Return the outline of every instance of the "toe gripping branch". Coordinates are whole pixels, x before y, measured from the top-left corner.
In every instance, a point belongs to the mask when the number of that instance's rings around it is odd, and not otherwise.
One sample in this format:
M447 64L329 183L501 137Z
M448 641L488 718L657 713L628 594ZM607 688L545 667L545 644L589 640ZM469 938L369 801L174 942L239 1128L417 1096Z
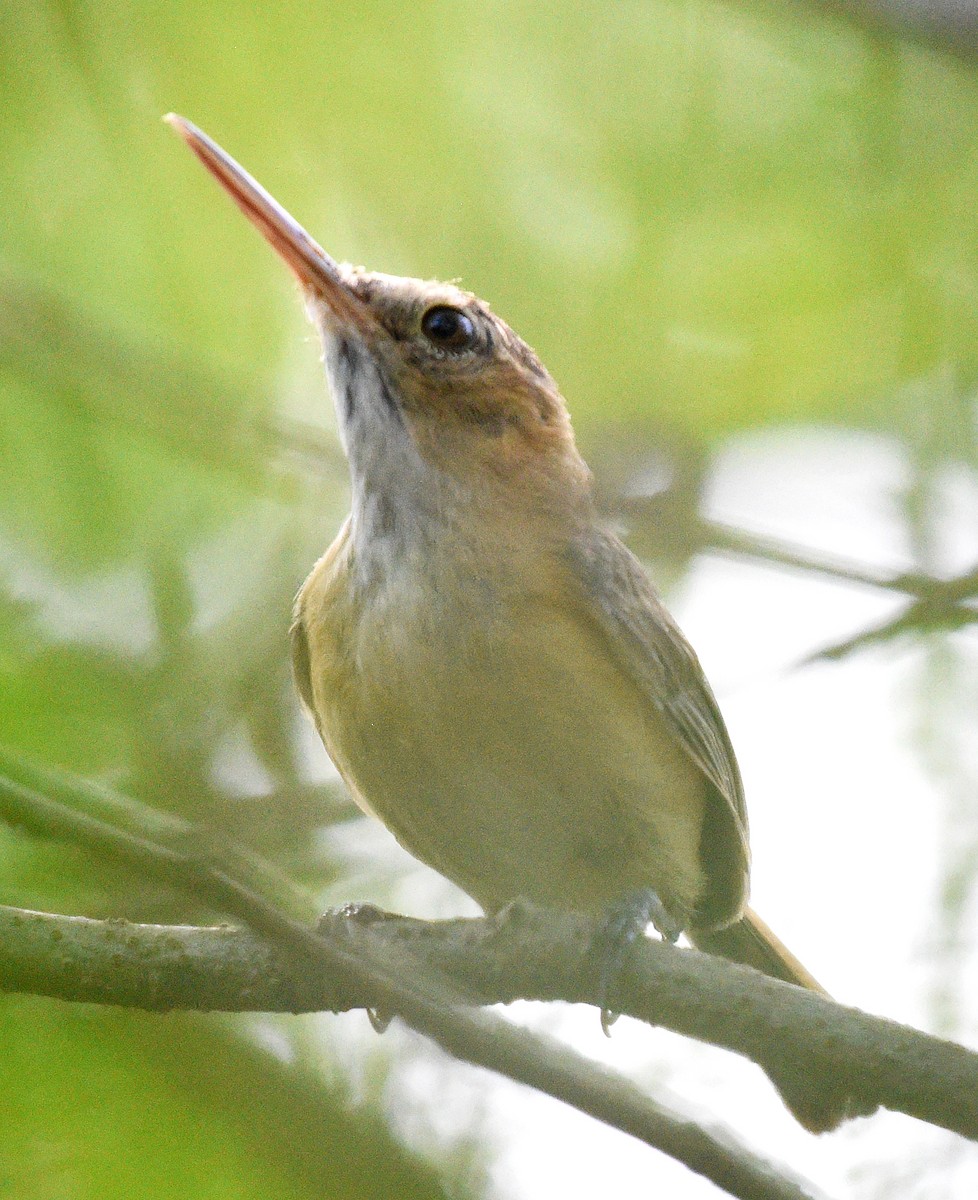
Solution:
M351 902L326 912L320 918L318 925L320 933L331 931L338 920L352 927L358 926L367 927L398 916L369 903L355 903ZM396 1014L380 1007L368 1006L365 1011L372 1027L377 1034L383 1034L387 1030Z
M645 889L626 895L612 905L592 941L589 953L599 972L598 999L602 1031L609 1037L612 1024L619 1018L610 1002L628 953L632 946L645 932L650 922L665 941L675 944L684 927L669 912L656 892Z
M599 1006L602 1031L609 1037L611 1026L619 1017L612 1004L613 995L628 954L634 944L651 924L665 941L675 944L683 930L683 925L671 914L655 891L645 889L628 893L612 904L594 935L587 955L598 974L597 1002ZM339 925L368 927L396 916L369 904L348 904L324 914L319 923L321 931L332 930ZM387 1028L395 1014L378 1007L368 1007L366 1011L372 1026L380 1034Z

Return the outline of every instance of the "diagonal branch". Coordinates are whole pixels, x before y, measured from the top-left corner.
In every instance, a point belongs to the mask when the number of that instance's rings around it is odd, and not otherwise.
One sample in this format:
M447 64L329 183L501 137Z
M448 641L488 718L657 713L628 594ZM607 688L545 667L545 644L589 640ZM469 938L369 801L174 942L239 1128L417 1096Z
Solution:
M919 591L916 599L895 617L814 653L805 660L805 664L822 660L837 661L864 647L893 640L907 633L919 634L942 631L948 632L978 624L978 605L974 604L978 592L978 567L960 576L947 580L934 580L929 588Z
M722 521L702 519L700 523L702 543L705 550L776 567L787 568L810 574L816 574L841 581L918 597L923 595L939 581L924 572L916 571L896 572L866 566L843 557L791 543L779 538L746 530Z
M22 781L25 775L41 773L19 763L18 778L0 775L0 817L42 835L71 840L150 874L201 899L214 908L243 921L271 945L284 973L304 983L328 977L349 995L370 998L371 1006L396 1015L454 1056L533 1087L668 1154L742 1200L804 1200L815 1195L809 1185L797 1182L750 1151L728 1130L715 1131L646 1097L637 1087L554 1042L515 1027L495 1015L459 1010L459 994L441 970L422 962L404 946L379 946L369 938L327 938L289 917L216 865L191 852L154 842L151 837L114 826L89 812L78 812ZM90 795L81 787L79 804L90 805ZM58 787L63 798L69 786L62 776ZM61 938L55 956L65 959ZM258 982L252 970L250 987Z
M899 571L864 565L842 556L806 547L772 536L752 531L721 521L700 517L692 519L684 512L683 544L688 552L704 552L745 560L755 564L783 568L907 596L916 601L948 606L963 605L978 598L978 565L953 579L944 579L919 569ZM664 524L660 497L630 496L618 505L629 521L640 528L650 526L659 529Z

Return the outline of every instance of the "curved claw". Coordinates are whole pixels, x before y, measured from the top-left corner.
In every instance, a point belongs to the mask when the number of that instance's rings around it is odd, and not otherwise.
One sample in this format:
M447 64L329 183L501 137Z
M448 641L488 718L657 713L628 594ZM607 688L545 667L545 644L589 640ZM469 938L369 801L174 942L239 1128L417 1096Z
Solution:
M600 1009L600 1022L602 1031L606 1037L611 1038L611 1027L619 1018L620 1014L602 1006Z
M375 1007L367 1007L365 1010L373 1030L379 1035L383 1034L391 1024L394 1014Z
M318 932L322 935L332 932L338 924L349 928L358 925L367 927L388 919L395 919L396 915L369 903L349 902L339 907L329 910L320 917L317 926ZM365 1010L372 1027L377 1034L383 1034L392 1022L395 1014L376 1007L368 1006Z
M610 1037L611 1026L619 1016L607 1002L617 981L629 949L651 923L664 940L675 944L682 931L682 926L668 911L656 892L649 889L628 894L611 907L593 939L589 953L597 960L599 970L598 1001L602 1031Z

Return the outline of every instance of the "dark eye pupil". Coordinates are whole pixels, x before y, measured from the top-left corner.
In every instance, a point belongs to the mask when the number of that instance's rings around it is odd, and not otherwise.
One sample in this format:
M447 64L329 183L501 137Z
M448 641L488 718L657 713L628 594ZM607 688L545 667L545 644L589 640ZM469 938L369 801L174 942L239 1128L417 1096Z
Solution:
M422 319L422 331L429 340L440 347L450 349L463 349L469 347L474 341L475 327L471 318L461 310L448 306L435 306L427 311Z

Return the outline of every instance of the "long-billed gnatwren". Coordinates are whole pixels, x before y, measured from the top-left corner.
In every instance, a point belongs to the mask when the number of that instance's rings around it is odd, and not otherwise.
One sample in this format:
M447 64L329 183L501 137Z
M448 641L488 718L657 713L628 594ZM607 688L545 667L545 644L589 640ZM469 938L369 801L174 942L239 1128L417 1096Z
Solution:
M324 359L352 478L352 513L299 592L291 633L298 692L359 807L381 819L409 851L454 881L490 913L517 899L597 915L639 894L697 945L805 987L819 986L746 904L749 868L747 821L740 773L717 702L692 649L662 604L637 559L596 519L589 471L577 451L566 404L539 358L483 301L451 284L396 277L337 263L231 158L195 126L175 116L167 118L293 270L323 341Z

